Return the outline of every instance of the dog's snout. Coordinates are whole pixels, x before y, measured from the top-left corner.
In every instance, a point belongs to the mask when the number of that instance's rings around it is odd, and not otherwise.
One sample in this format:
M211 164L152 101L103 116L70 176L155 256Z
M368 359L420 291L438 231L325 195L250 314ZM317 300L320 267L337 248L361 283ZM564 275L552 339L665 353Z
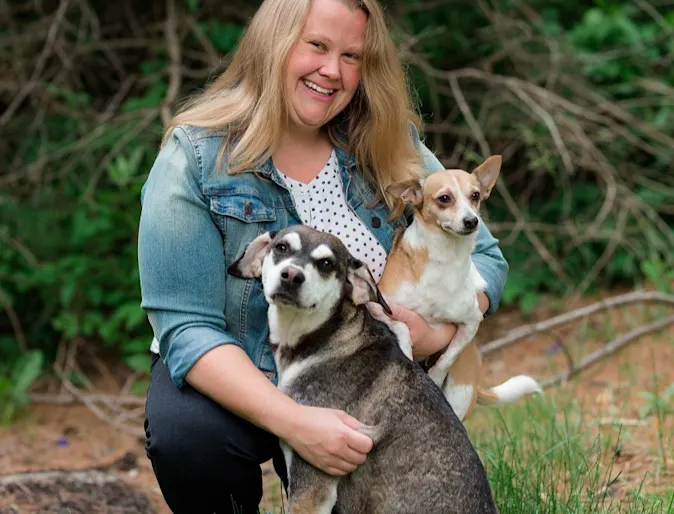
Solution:
M478 218L474 216L470 217L466 217L463 219L463 223L466 228L467 229L472 230L477 227L478 223Z
M294 267L290 266L281 271L281 281L287 284L291 284L300 285L305 281L305 277L301 269Z

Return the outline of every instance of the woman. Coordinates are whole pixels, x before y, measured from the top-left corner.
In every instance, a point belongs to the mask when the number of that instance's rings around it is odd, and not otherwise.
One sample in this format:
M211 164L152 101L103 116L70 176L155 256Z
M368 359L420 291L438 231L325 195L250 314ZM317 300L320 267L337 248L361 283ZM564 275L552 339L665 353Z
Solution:
M443 168L431 152L420 143L402 70L377 0L266 0L253 18L227 71L173 119L143 191L139 241L139 260L143 302L155 335L153 364L146 409L147 451L166 501L175 513L256 512L262 493L261 463L273 458L280 477L286 478L277 438L282 438L308 461L332 475L344 475L365 461L373 441L356 431L361 422L340 411L300 406L277 389L273 356L267 343L266 308L260 281L227 277L225 269L259 233L301 222L336 234L380 277L396 229L406 225L405 218L390 220L385 190L388 184ZM480 300L484 311L496 309L508 269L494 238L485 229L480 235L473 259L490 286ZM449 343L456 327L449 325L433 330L420 317L396 307L394 316L409 324L417 357L432 354Z

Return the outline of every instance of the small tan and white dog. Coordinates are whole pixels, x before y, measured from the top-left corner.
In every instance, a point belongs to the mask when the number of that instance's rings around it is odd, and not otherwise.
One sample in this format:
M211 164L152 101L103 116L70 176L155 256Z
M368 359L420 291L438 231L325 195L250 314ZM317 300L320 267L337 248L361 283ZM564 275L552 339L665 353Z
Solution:
M473 339L483 318L478 305L477 294L485 290L486 283L474 265L471 257L480 221L478 215L480 204L488 198L500 172L501 156L492 156L471 173L458 169L439 171L422 180L411 180L391 185L387 191L398 203L395 215L401 213L407 203L414 207L414 219L408 228L396 237L383 274L378 286L387 301L400 305L416 312L432 325L452 322L458 325L456 335L429 370L429 375L442 390L458 417L463 420L469 415L475 404L497 406L514 401L526 394L543 392L537 382L529 376L519 375L487 391L479 387L482 365L480 353ZM401 347L409 355L409 340L401 339Z

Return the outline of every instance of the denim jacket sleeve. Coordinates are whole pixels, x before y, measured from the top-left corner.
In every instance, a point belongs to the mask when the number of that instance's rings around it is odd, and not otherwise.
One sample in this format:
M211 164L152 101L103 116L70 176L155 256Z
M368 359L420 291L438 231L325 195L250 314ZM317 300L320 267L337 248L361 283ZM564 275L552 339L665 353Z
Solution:
M227 331L223 310L225 302L225 269L222 237L209 214L209 205L200 188L200 171L192 144L181 129L177 128L170 139L161 149L149 174L141 195L142 208L139 228L138 251L142 303L159 344L161 357L168 367L173 381L178 387L182 386L185 377L196 361L214 347L225 344L239 344Z
M498 245L498 241L490 232L484 223L480 223L480 227L476 239L475 248L472 255L473 263L487 283L486 294L490 303L486 316L490 315L497 310L505 287L509 267ZM423 143L419 142L424 167L429 174L444 169L444 167L437 158Z

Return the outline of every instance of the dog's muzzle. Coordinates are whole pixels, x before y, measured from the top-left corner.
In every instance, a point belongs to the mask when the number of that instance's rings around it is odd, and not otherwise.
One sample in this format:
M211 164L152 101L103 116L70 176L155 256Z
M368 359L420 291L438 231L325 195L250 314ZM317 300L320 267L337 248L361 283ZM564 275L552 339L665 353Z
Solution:
M306 279L302 269L294 266L289 266L281 270L278 289L271 296L275 303L279 303L301 307L300 296L300 290Z
M476 232L479 222L478 218L474 216L463 218L459 226L455 226L451 223L447 222L439 224L442 229L449 233L453 233L462 236L466 236Z

